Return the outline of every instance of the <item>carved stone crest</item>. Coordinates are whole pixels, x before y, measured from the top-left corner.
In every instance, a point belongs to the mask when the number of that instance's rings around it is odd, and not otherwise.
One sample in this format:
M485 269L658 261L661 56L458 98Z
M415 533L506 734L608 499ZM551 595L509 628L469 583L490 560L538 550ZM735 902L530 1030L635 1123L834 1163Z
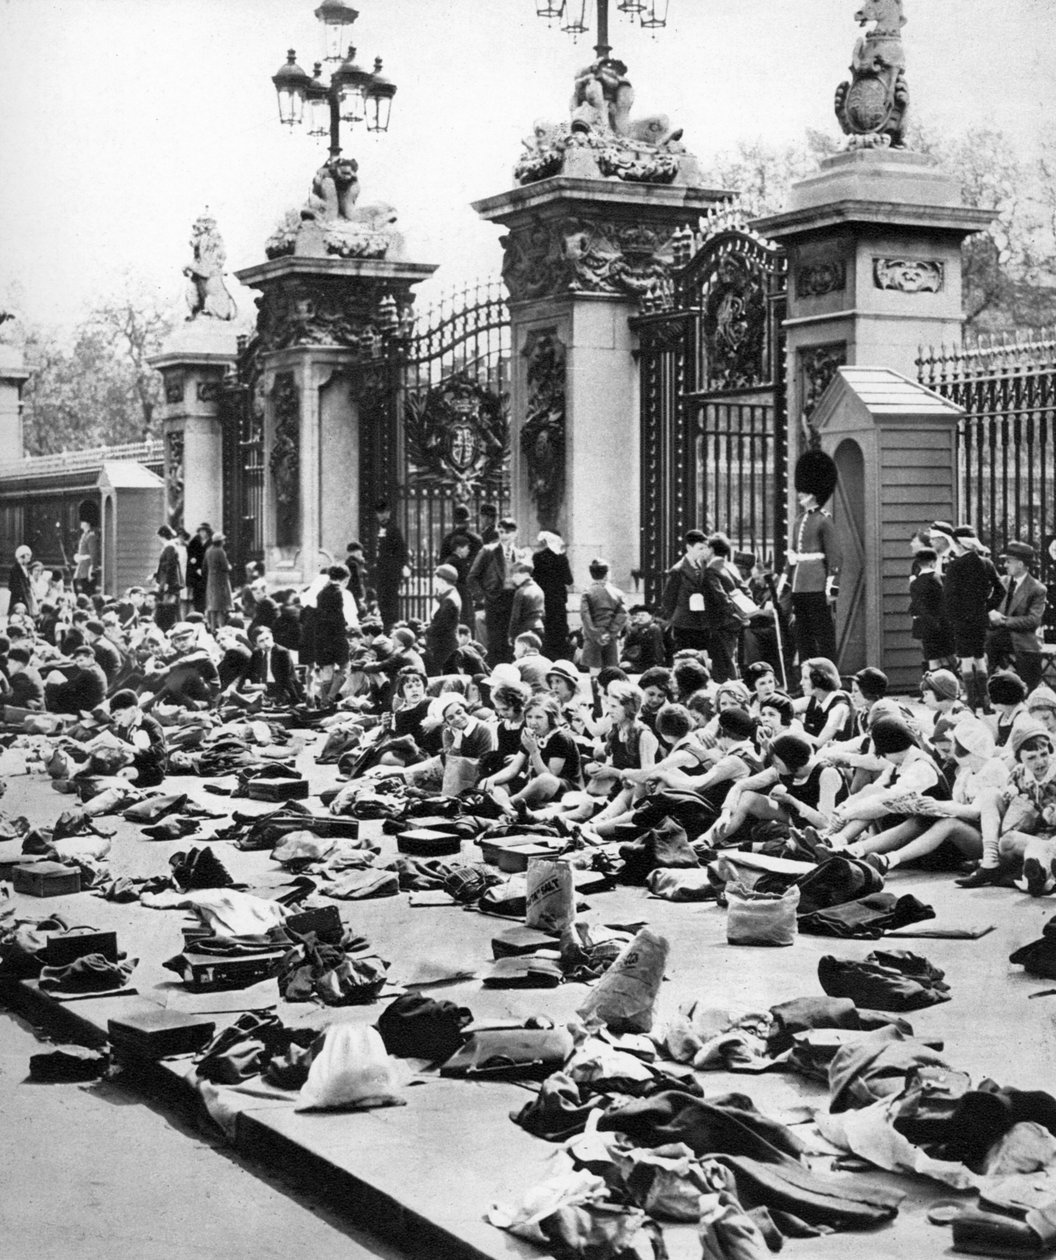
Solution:
M183 370L171 370L163 371L164 393L166 404L173 405L184 402L185 391L185 376Z
M944 286L944 264L938 260L926 260L887 258L873 258L874 285L881 290L892 290L909 293L940 292Z
M566 349L553 328L532 331L523 352L526 362L527 400L525 422L520 433L520 447L524 458L529 490L536 505L540 524L543 529L555 529L565 496L566 358Z
M300 513L300 401L293 372L284 372L276 376L271 396L275 423L269 466L275 496L276 540L280 546L296 545Z
M842 260L805 265L799 268L796 275L796 290L798 298L818 297L834 292L842 292L846 286L846 262Z
M640 297L668 279L674 265L676 229L653 227L643 223L568 218L551 221L539 220L501 239L505 254L502 274L513 301L529 300L566 293L596 293L624 297Z
M836 91L835 111L850 148L887 147L903 147L909 104L909 92L905 77L906 63L901 31L906 22L903 12L903 0L863 0L854 18L862 26L874 21L874 27L856 42L850 69L853 78L840 84Z
M463 502L500 482L509 452L508 396L496 394L460 372L431 388L423 396L410 394L404 410L404 430L410 478L418 486L453 486L455 498Z
M799 364L801 415L803 421L808 422L822 395L838 369L847 363L847 347L845 341L806 348L799 351Z

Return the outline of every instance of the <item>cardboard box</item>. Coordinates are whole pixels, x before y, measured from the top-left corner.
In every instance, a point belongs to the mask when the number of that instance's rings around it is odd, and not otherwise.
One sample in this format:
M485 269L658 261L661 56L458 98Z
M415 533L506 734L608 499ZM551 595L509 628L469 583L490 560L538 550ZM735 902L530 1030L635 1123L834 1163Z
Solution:
M57 862L45 861L14 867L12 874L14 890L34 897L51 897L79 893L81 889L81 880L80 871Z

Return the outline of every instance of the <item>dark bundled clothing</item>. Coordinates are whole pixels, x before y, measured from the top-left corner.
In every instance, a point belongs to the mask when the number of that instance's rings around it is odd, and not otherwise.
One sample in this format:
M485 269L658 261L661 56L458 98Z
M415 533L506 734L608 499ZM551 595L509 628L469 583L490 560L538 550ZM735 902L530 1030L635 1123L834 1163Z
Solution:
M897 1011L911 1011L950 1000L949 986L944 983L944 972L934 966L924 958L909 951L873 951L865 960L841 959L828 955L820 959L818 969L819 980L825 992L831 996L849 997L858 1005L873 1009Z
M898 897L886 892L877 892L856 900L814 911L798 918L798 931L817 935L861 939L878 939L886 932L935 918L934 909L911 895Z
M408 994L394 1000L380 1015L376 1026L388 1052L397 1056L427 1059L434 1062L447 1060L462 1045L465 1038L463 1030L472 1020L472 1014L468 1009L443 1000L437 1001L420 994Z

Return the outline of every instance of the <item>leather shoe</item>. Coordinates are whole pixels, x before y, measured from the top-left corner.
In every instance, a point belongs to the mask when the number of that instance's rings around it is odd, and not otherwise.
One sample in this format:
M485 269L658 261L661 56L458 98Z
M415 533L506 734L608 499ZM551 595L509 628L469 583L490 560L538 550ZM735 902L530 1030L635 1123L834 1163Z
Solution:
M997 884L1001 878L1001 867L992 867L980 866L968 875L954 881L958 887L970 889Z

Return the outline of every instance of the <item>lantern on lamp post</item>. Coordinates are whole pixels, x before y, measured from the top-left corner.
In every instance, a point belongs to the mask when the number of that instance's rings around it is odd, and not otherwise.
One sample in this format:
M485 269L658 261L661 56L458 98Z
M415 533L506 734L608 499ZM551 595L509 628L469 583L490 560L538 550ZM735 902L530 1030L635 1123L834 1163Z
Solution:
M331 159L341 154L340 131L342 121L352 127L363 123L368 132L377 134L388 131L392 102L397 86L381 73L382 61L378 57L371 72L356 63L356 48L343 43L358 15L357 11L338 0L323 0L314 13L325 29L326 60L339 62L327 83L322 80L322 63L316 63L311 77L297 64L295 51L289 49L286 62L272 78L276 91L281 123L291 129L301 124L307 115L308 133L314 136L329 135Z

